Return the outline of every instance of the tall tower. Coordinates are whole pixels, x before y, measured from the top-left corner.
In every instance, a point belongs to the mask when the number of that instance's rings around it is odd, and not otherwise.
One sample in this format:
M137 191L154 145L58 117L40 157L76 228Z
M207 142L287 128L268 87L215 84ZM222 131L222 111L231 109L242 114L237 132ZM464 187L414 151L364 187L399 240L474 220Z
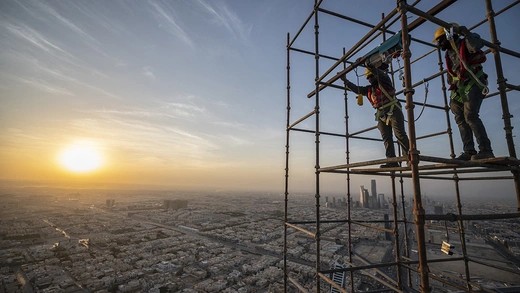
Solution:
M364 195L365 188L364 190L364 185L361 185L360 188L360 204L363 208L365 206Z
M380 206L381 209L385 208L385 201L384 194L378 194L378 202Z
M377 191L376 184L376 180L371 180L371 193L370 195L371 201L374 204L372 208L376 209L380 209L381 207L380 203L379 203Z
M368 208L370 208L370 198L369 193L367 189L363 189L363 207Z

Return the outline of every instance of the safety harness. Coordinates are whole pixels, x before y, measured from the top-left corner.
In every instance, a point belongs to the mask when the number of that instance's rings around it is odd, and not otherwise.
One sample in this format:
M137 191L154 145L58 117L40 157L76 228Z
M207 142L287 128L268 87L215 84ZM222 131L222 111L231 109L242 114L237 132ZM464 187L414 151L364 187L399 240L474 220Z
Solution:
M470 81L465 84L465 82L460 80L460 78L456 76L452 76L453 81L456 82L456 89L452 89L450 97L454 100L459 102L462 103L469 101L468 100L467 94L472 87L476 84L482 92L482 90L486 87L483 84L476 82L474 78L471 78ZM475 76L478 80L484 73L482 66L479 71L475 73Z
M449 89L451 93L450 97L454 100L463 103L468 101L467 92L476 84L482 92L483 96L488 94L489 90L486 85L481 82L480 78L484 73L481 63L486 62L486 55L480 50L467 56L466 52L466 48L464 40L461 40L459 49L457 49L453 36L453 32L445 29L446 36L453 50L456 54L461 63L458 76L453 72L450 63L450 59L447 51L445 55L448 72L452 78L453 82ZM469 82L465 79L466 71L470 77ZM468 66L468 59L470 64Z
M396 98L388 93L381 84L378 84L378 89L387 97L387 102L382 105L378 107L376 102L377 96L376 91L371 86L370 100L377 110L375 116L375 121L382 120L387 125L388 125L394 109L396 107L401 110L401 106ZM382 116L383 110L389 107L391 108L386 112L386 116Z

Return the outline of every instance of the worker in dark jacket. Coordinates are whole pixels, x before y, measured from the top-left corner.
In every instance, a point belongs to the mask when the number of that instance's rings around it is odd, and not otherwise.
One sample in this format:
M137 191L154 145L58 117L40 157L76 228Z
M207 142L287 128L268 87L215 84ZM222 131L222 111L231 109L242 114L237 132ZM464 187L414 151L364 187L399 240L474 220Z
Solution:
M371 104L376 110L376 119L378 122L378 128L382 137L386 151L386 157L391 158L396 157L393 139L393 131L406 156L408 155L409 147L409 140L404 127L404 118L399 101L395 98L395 90L389 77L385 72L377 68L371 69L367 68L365 72L366 77L370 84L369 86L358 86L347 80L345 74L340 77L344 82L347 88L355 93L365 95ZM399 167L397 161L379 166L382 168Z
M490 158L494 158L492 147L483 123L479 116L479 112L483 99L488 92L487 83L487 74L484 73L482 63L486 61L486 57L482 50L483 44L482 40L478 34L469 32L467 28L453 23L452 30L455 32L449 33L443 27L439 27L434 35L434 42L437 42L441 50L445 51L446 65L448 76L449 89L451 92L450 107L459 129L463 145L463 152L455 159L464 160L476 160ZM473 135L476 139L479 147L479 153L476 152L474 144ZM460 39L459 34L465 35Z

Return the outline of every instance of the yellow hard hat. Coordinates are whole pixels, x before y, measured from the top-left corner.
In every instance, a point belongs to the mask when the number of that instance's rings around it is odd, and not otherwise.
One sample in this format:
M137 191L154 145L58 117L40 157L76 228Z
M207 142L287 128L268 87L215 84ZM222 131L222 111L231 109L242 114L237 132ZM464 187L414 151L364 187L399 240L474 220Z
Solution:
M438 42L438 38L445 34L445 32L444 27L441 26L435 31L434 36L434 40L431 42ZM449 24L451 24L451 26L458 28L460 26L456 23L454 22Z
M368 78L368 76L373 74L369 68L366 68L365 71L365 76L367 76Z
M444 27L440 26L435 32L434 34L434 38L432 42L438 42L438 38L444 35L445 35Z

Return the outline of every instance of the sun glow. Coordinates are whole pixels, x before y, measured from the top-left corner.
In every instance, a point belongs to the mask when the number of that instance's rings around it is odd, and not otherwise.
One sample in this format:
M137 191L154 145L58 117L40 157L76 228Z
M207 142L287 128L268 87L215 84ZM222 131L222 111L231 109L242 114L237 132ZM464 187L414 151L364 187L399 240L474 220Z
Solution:
M77 143L67 147L60 153L59 158L59 163L66 169L73 172L78 173L85 173L94 171L98 169L102 166L103 162L102 157L100 153L95 146L91 143Z

